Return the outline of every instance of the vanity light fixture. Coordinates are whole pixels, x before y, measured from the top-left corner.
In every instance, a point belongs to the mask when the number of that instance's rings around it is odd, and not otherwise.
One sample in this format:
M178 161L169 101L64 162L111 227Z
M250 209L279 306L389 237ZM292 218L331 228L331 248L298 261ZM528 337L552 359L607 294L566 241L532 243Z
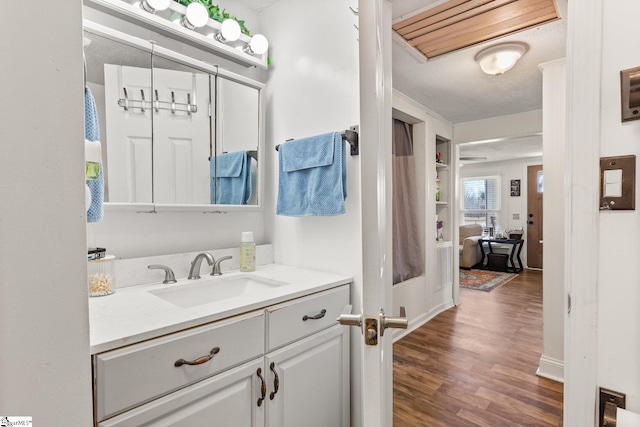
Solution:
M140 7L144 10L150 13L154 13L160 11L166 10L169 6L171 0L141 0Z
M258 34L254 34L251 38L250 42L246 45L244 49L246 53L253 54L261 55L267 51L269 45L268 41L264 35Z
M483 72L491 75L500 76L507 71L511 69L524 54L529 46L527 44L516 42L506 43L491 46L481 51L476 55L475 60L479 65Z
M186 28L191 30L202 27L206 25L209 19L209 15L207 10L205 6L198 2L192 2L187 6L185 15L181 21L181 24Z
M221 27L219 32L214 36L216 40L222 43L232 42L238 40L241 34L241 30L240 26L236 20L232 19L227 19L222 22Z

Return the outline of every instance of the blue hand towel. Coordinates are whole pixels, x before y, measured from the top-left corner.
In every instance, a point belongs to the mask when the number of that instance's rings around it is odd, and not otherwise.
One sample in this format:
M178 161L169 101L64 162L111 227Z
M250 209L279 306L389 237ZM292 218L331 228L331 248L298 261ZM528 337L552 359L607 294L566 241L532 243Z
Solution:
M242 205L247 203L251 197L252 189L251 160L246 151L239 151L237 152L221 154L211 158L211 174L212 178L211 195L212 204L233 204Z
M101 163L99 178L95 180L87 180L86 182L91 192L91 203L87 213L87 222L100 222L103 218L104 184L103 168ZM98 116L95 101L88 87L85 87L85 139L92 141L99 141L100 137Z
M344 146L340 132L334 132L288 142L279 145L279 187L276 214L290 216L332 216L345 213L346 185L346 167Z

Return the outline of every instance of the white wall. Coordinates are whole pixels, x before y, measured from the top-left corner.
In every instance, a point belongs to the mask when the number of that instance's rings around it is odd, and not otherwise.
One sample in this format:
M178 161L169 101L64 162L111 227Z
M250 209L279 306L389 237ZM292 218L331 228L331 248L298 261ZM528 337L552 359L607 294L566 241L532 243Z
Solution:
M542 158L538 158L518 159L509 161L468 164L460 167L460 179L468 177L481 176L492 176L497 175L501 177L501 201L502 205L501 214L502 229L511 229L523 227L525 231L524 237L526 242L527 237L526 233L527 227L527 166L542 164ZM510 195L510 181L515 179L521 180L521 195L518 197ZM527 265L527 260L526 243L523 247L521 257L524 264ZM519 215L519 219L513 219L513 215Z
M357 9L357 1L332 0L321 2L303 2L295 0L282 0L263 13L263 27L272 47L270 53L272 63L267 84L267 119L266 152L267 168L265 225L265 240L273 243L276 262L314 269L338 272L354 277L351 296L355 312L359 312L362 289L362 243L360 197L360 156L347 156L347 185L346 214L332 217L288 217L275 215L278 175L277 153L273 148L288 139L304 137L344 129L359 123L359 105L358 34L353 25L359 22L347 6ZM352 344L352 384L359 384L360 356L357 352L362 336L353 328ZM360 396L353 386L352 414L353 426L360 425ZM367 141L363 139L361 150L366 150Z
M566 61L563 59L540 65L543 75L543 167L544 171L543 230L544 241L543 260L543 348L538 371L538 375L561 381L564 379L564 297L565 261L565 224L563 212L565 211L565 192L566 108Z
M640 207L637 203L635 211L600 212L600 271L598 277L598 385L627 394L627 409L640 413L640 341L639 337L640 313L640 288L638 282L640 275ZM640 3L635 0L621 0L613 2L603 1L603 47L601 85L601 156L628 155L640 156L640 121L621 122L620 103L620 70L640 66L640 50L632 48L628 41L636 34L637 18L640 14ZM636 173L636 195L640 180L640 174Z
M0 49L4 66L0 74L5 102L1 103L0 150L0 382L0 415L32 416L34 425L89 426L92 421L91 379L85 249L84 160L81 12L81 2L61 2L55 4L55 9L33 2L21 4L0 27ZM55 17L64 17L64 26L59 20Z
M393 307L406 306L409 323L408 330L394 330L394 341L416 329L435 316L453 305L453 283L444 286L436 282L435 274L436 268L436 252L434 234L435 210L435 168L436 134L451 140L453 130L452 125L431 115L429 110L396 90L393 97L393 117L414 125L414 151L418 196L417 198L423 245L425 272L422 276L397 284L393 286ZM451 214L454 205L450 204L450 208L441 210L439 219L445 221L447 241L451 239ZM457 256L456 244L446 250ZM443 193L452 198L452 185ZM450 273L453 277L453 265L449 263ZM455 168L451 168L449 174L453 176Z
M479 141L497 138L513 138L527 135L540 134L542 131L542 110L535 110L528 112L508 115L473 121L458 123L454 125L455 141L458 144L474 141Z

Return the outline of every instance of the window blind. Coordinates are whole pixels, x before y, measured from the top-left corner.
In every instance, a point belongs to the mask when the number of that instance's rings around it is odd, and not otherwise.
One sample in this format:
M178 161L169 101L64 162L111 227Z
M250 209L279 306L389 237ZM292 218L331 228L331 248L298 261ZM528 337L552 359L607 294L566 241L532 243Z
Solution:
M490 227L493 227L494 231L498 231L502 230L500 217L501 203L501 189L500 176L488 176L484 177L470 177L462 179L462 199L461 203L462 209L462 224L478 224L482 225L485 232L488 232Z

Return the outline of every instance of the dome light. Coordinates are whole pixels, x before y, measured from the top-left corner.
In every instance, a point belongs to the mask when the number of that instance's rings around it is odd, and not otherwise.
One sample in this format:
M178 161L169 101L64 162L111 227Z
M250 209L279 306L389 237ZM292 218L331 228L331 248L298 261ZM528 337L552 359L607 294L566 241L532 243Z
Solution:
M478 53L475 58L483 72L491 75L500 76L507 71L511 69L524 54L529 46L523 43L505 43L486 48Z

